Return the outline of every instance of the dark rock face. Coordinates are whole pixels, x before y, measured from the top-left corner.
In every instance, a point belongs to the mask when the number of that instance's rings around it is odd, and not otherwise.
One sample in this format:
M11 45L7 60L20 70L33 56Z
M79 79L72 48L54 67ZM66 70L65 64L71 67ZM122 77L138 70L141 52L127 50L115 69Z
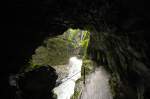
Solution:
M133 34L130 32L124 33L117 33L119 34L114 33L110 34L106 32L96 33L95 31L95 35L91 35L91 42L89 46L89 53L91 56L93 60L94 60L100 65L102 64L110 73L115 75L117 79L118 83L119 91L116 93L119 94L121 93L121 95L117 95L117 97L115 98L122 99L136 99L140 97L145 98L143 99L148 99L149 97L146 93L150 92L149 91L150 73L149 65L150 67L149 58L150 60L149 55L150 55L149 50L148 52L150 42L146 41L142 37L144 36L139 36L140 33L136 32ZM130 33L134 35L135 36L130 36ZM97 39L96 37L98 37L98 41ZM138 37L138 41L137 39Z
M51 90L55 87L56 80L58 76L57 75L55 69L54 69L51 67L50 66L48 67L43 66L43 67L38 68L31 71L25 73L19 76L19 78L17 80L17 85L18 83L17 88L18 86L17 97L19 99L52 99L53 94L52 94Z

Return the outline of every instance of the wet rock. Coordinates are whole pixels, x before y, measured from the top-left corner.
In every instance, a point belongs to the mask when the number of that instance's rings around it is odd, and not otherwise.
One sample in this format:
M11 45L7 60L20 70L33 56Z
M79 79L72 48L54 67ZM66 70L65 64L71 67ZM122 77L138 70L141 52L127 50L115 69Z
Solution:
M17 82L18 84L19 91L17 91L17 97L20 99L52 99L52 95L51 91L55 86L56 81L57 77L56 70L49 66L43 66L41 67L36 69L25 73L21 75L18 76L20 76Z

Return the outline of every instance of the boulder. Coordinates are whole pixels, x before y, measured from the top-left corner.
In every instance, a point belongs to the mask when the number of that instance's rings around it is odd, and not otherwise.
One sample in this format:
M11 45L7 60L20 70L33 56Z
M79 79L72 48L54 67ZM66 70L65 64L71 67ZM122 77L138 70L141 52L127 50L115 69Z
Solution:
M23 73L24 74L19 75L17 82L17 86L19 90L16 92L18 93L17 97L22 99L52 99L52 95L51 91L55 86L57 77L58 77L56 73L55 69L49 66L44 66L37 68L31 71Z

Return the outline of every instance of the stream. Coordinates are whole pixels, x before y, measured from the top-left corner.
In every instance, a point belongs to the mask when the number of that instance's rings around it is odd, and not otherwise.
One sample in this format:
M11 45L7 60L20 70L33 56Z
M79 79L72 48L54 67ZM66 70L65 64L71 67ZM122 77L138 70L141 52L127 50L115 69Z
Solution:
M78 57L71 57L69 60L69 66L68 64L69 68L69 72L68 76L61 81L62 82L58 87L54 88L54 92L57 96L57 99L70 99L71 97L74 93L75 84L76 80L78 80L81 76L81 70L82 64L82 60L77 58Z
M80 99L112 99L112 97L109 86L108 79L109 81L109 76L105 70L101 67L98 68L94 70L96 71L94 72L87 77L85 86L83 87L81 97L80 95ZM75 86L75 82L81 77L81 70L82 64L82 60L77 58L78 57L71 57L69 60L69 65L68 63L69 69L69 73L67 77L63 79L62 79L61 83L62 82L59 86L54 88L54 92L57 96L57 99L70 99L71 97L74 93Z

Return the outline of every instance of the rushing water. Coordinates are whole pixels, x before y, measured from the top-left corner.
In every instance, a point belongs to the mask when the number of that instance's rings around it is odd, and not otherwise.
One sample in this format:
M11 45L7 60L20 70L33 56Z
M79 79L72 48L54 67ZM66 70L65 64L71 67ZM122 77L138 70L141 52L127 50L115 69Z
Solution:
M108 79L109 81L109 76L105 70L101 67L100 67L96 69L95 72L90 75L89 76L86 81L86 85L84 87L82 91L81 99L112 99L112 97L109 86ZM58 87L54 88L54 92L57 96L57 99L70 99L73 94L74 94L75 82L77 80L81 77L81 70L82 64L82 60L77 58L78 57L71 57L69 60L69 73L67 77L63 79L61 84Z
M95 72L91 74L88 78L85 86L82 92L81 99L112 99L112 97L109 86L108 79L109 81L109 76L106 72L102 67L99 67L99 68L95 70Z
M62 80L62 82L58 87L54 88L54 92L57 96L57 99L70 99L73 94L74 94L75 82L77 80L81 77L81 70L82 64L82 60L77 58L78 57L71 57L69 60L69 66L68 64L69 68L69 73L67 77Z

